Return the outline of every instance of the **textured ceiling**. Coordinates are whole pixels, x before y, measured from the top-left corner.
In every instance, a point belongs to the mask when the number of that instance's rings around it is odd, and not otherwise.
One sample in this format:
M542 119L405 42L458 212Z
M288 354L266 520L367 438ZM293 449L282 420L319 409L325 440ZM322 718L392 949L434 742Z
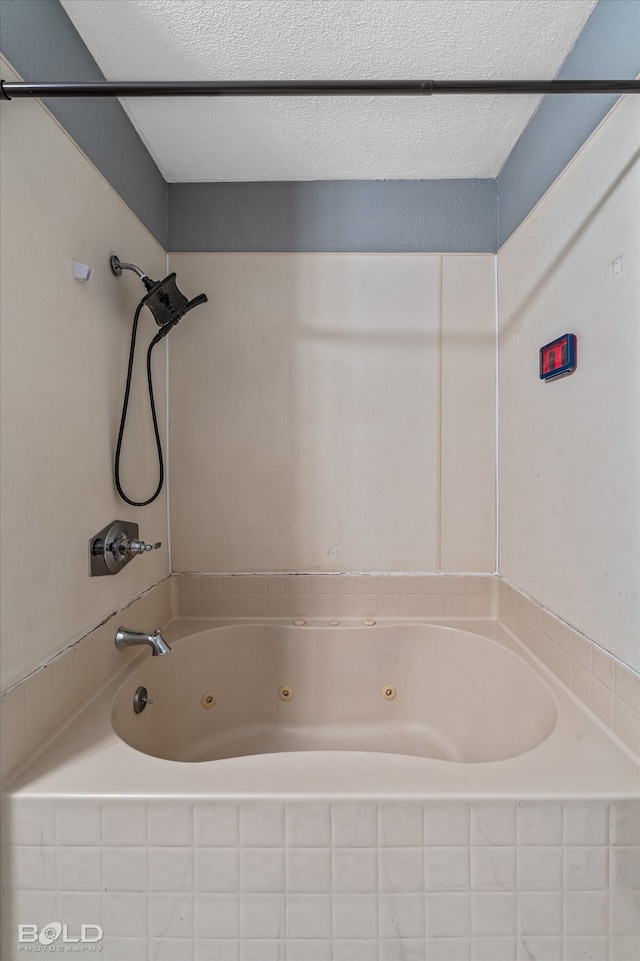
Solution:
M598 0L88 0L60 0L107 79L154 80L383 79L553 79L575 42ZM539 102L538 96L360 97L356 98L126 99L122 103L167 182L356 179L424 179L496 177Z

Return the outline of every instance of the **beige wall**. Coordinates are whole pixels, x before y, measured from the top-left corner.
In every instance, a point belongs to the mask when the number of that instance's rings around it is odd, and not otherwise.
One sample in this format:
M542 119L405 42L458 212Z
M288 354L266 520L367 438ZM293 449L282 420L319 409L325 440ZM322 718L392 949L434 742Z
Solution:
M511 582L624 661L640 669L640 243L640 102L629 96L615 108L499 254L500 372L500 572ZM578 335L578 368L573 375L546 384L538 379L538 347L569 331ZM623 270L616 276L611 264L621 257Z
M271 570L494 571L495 351L494 259L491 255L243 254L184 253L169 257L185 291L207 291L210 303L192 314L171 337L171 507L173 570L182 572Z
M163 495L152 507L132 509L117 498L112 481L112 456L124 386L132 313L144 289L132 273L115 279L107 262L112 248L125 260L138 262L152 275L165 276L165 253L50 116L38 103L25 101L1 112L2 218L2 688L6 688L54 655L168 572L166 506ZM88 539L115 518L139 521L143 538L163 541L163 550L135 561L116 577L88 578ZM156 479L150 421L145 403L144 349L139 351L140 360L122 476L137 495L153 491ZM161 348L156 359L155 379L160 421L164 423L165 359ZM84 285L71 277L72 258L94 266L94 278ZM141 324L140 343L146 346L156 325L148 315Z

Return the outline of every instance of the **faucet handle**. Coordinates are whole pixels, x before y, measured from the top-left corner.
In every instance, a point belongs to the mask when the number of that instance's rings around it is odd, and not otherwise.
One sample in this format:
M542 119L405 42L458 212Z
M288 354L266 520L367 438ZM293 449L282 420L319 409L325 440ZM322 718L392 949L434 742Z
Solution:
M161 546L161 542L157 542L154 544L148 544L141 540L131 539L123 546L127 553L133 556L136 555L153 550L159 549Z

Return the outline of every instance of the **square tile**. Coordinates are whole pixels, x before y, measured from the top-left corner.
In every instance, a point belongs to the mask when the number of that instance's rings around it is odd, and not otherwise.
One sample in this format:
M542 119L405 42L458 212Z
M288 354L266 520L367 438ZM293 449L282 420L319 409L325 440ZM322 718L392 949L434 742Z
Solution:
M615 684L615 661L607 652L593 644L592 657L592 669L593 677L596 679L608 689L613 691Z
M60 912L60 895L53 891L16 889L12 893L12 909L14 918L20 923L37 924L40 928L48 923L51 919L62 916ZM11 948L14 948L13 932L11 932ZM65 895L64 904L68 906L69 896ZM98 909L97 914L91 916L98 917L100 913ZM94 899L97 895L89 895ZM81 895L76 895L81 899Z
M570 892L565 892L564 901L564 935L605 935L608 931L608 896L606 892Z
M424 892L425 887L424 876L424 860L423 847L410 848L384 848L379 850L379 887L380 891L403 893L418 892Z
M125 892L130 891L144 894L148 889L147 848L123 847L105 847L102 851L102 878L103 886L106 891L119 892Z
M473 937L487 937L491 938L513 936L516 932L516 895L511 893L474 893L471 896L472 930Z
M327 848L289 848L286 853L286 874L288 891L298 893L330 893L332 889L332 878L331 851ZM334 866L333 877L334 890L342 890L336 886L339 873ZM357 851L357 854L366 853ZM352 848L349 853L354 853Z
M67 891L100 891L102 876L102 848L72 846L74 847L57 847L57 877L59 890Z
M572 847L565 847L564 854L564 885L566 890L604 890L608 888L609 882L609 852L606 846L592 847Z
M341 893L372 893L378 890L378 851L373 848L334 848L332 855L332 865L333 891Z
M194 883L196 892L204 892L234 893L239 891L239 849L216 847L216 848L203 847L194 849Z
M563 900L561 892L545 893L541 892L531 893L522 892L517 895L519 933L525 940L531 937L543 937L563 934Z
M54 845L56 841L56 809L53 801L36 799L22 800L4 800L5 813L10 812L12 843L22 845L35 845L39 846Z
M615 846L619 845L640 846L640 801L635 799L630 801L618 801L611 805L610 812L611 844Z
M516 849L511 847L472 847L471 852L471 883L473 891L491 891L495 892L504 891L514 891L516 887Z
M153 892L182 892L191 891L193 880L193 853L191 848L159 848L149 847L148 852L148 891Z
M219 574L209 574L205 577L193 578L186 578L186 580L196 580L203 598L205 595L222 594L224 587L224 578Z
M217 594L203 594L200 600L200 615L204 617L219 617L223 615L224 609L224 601L222 593ZM249 611L245 610L246 616L250 616Z
M379 903L379 933L381 938L393 938L412 939L424 937L425 929L425 904L424 897L419 894L385 894L380 896Z
M330 939L332 935L332 909L331 896L323 894L288 894L286 904L286 923L287 937L296 938L325 938Z
M285 838L285 824L284 805L277 802L257 801L255 802L243 802L240 806L240 845L250 847L273 847L284 846Z
M426 897L426 933L429 938L443 938L466 937L470 934L471 926L471 903L469 894L455 893L442 894L436 893L429 893Z
M340 939L358 940L363 939L376 939L378 935L378 899L377 895L359 894L335 894L333 898L333 938Z
M241 891L259 893L263 892L280 893L285 891L285 863L284 850L279 848L240 848L240 885Z
M640 956L640 935L628 935L626 936L612 936L610 939L610 961L636 961Z
M146 804L134 801L129 803L110 801L103 803L102 814L102 832L103 844L121 847L128 846L147 846L147 817Z
M337 574L332 576L332 585L334 595L355 595L357 588L357 584L358 578L353 575L343 575Z
M146 893L136 893L104 892L102 896L102 919L101 924L106 932L112 937L147 937L148 933L147 919L148 915L148 898ZM80 907L75 893L70 895L76 910ZM81 923L88 917L101 916L98 907L98 914L86 914ZM95 896L100 899L100 894Z
M194 830L194 842L196 846L217 846L228 847L237 845L239 837L239 818L238 805L231 802L219 801L221 802L197 802L193 807Z
M377 812L376 805L370 802L340 802L332 804L331 808L332 840L334 847L373 847L377 845Z
M200 939L236 939L239 934L239 899L238 895L214 894L194 894L194 935Z
M274 894L244 894L240 902L240 939L268 939L281 938L285 936L285 900L284 895Z
M516 806L510 802L479 802L472 805L471 810L471 845L486 846L498 845L511 846L516 844Z
M617 935L640 935L640 892L632 892L612 891L610 895L611 923L611 933Z
M30 846L13 846L11 850L11 863L10 872L12 889L22 889L34 891L54 891L58 889L58 877L56 865L56 849L51 847Z
M422 846L424 842L424 805L416 803L386 802L379 806L379 829L380 845L389 847Z
M151 893L149 897L149 934L151 938L171 938L184 939L192 937L194 920L193 915L193 896L179 893L172 894L158 893Z
M563 849L559 847L544 847L522 847L518 849L518 873L517 886L519 891L548 891L561 890L563 885Z
M301 847L325 847L331 845L331 808L329 802L291 802L286 805L286 846Z
M456 892L468 891L470 884L470 849L466 847L452 847L426 847L425 852L425 885L427 891Z
M425 806L425 844L432 846L464 846L469 844L470 829L469 822L469 805L464 802L428 802Z
M90 801L61 800L56 803L56 823L57 843L65 846L79 845L98 846L102 844L101 812L99 803Z
M608 806L606 802L600 801L573 801L565 803L563 811L564 827L564 845L588 846L608 844Z

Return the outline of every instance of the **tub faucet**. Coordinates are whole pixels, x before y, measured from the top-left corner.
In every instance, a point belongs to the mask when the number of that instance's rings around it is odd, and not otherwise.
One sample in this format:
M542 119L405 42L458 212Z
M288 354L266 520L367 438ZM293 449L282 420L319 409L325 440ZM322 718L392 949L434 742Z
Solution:
M163 639L160 627L152 634L147 634L140 632L130 630L124 627L120 627L116 633L115 638L115 644L118 649L122 649L133 646L142 645L149 645L152 649L152 656L159 656L170 652L171 648Z

